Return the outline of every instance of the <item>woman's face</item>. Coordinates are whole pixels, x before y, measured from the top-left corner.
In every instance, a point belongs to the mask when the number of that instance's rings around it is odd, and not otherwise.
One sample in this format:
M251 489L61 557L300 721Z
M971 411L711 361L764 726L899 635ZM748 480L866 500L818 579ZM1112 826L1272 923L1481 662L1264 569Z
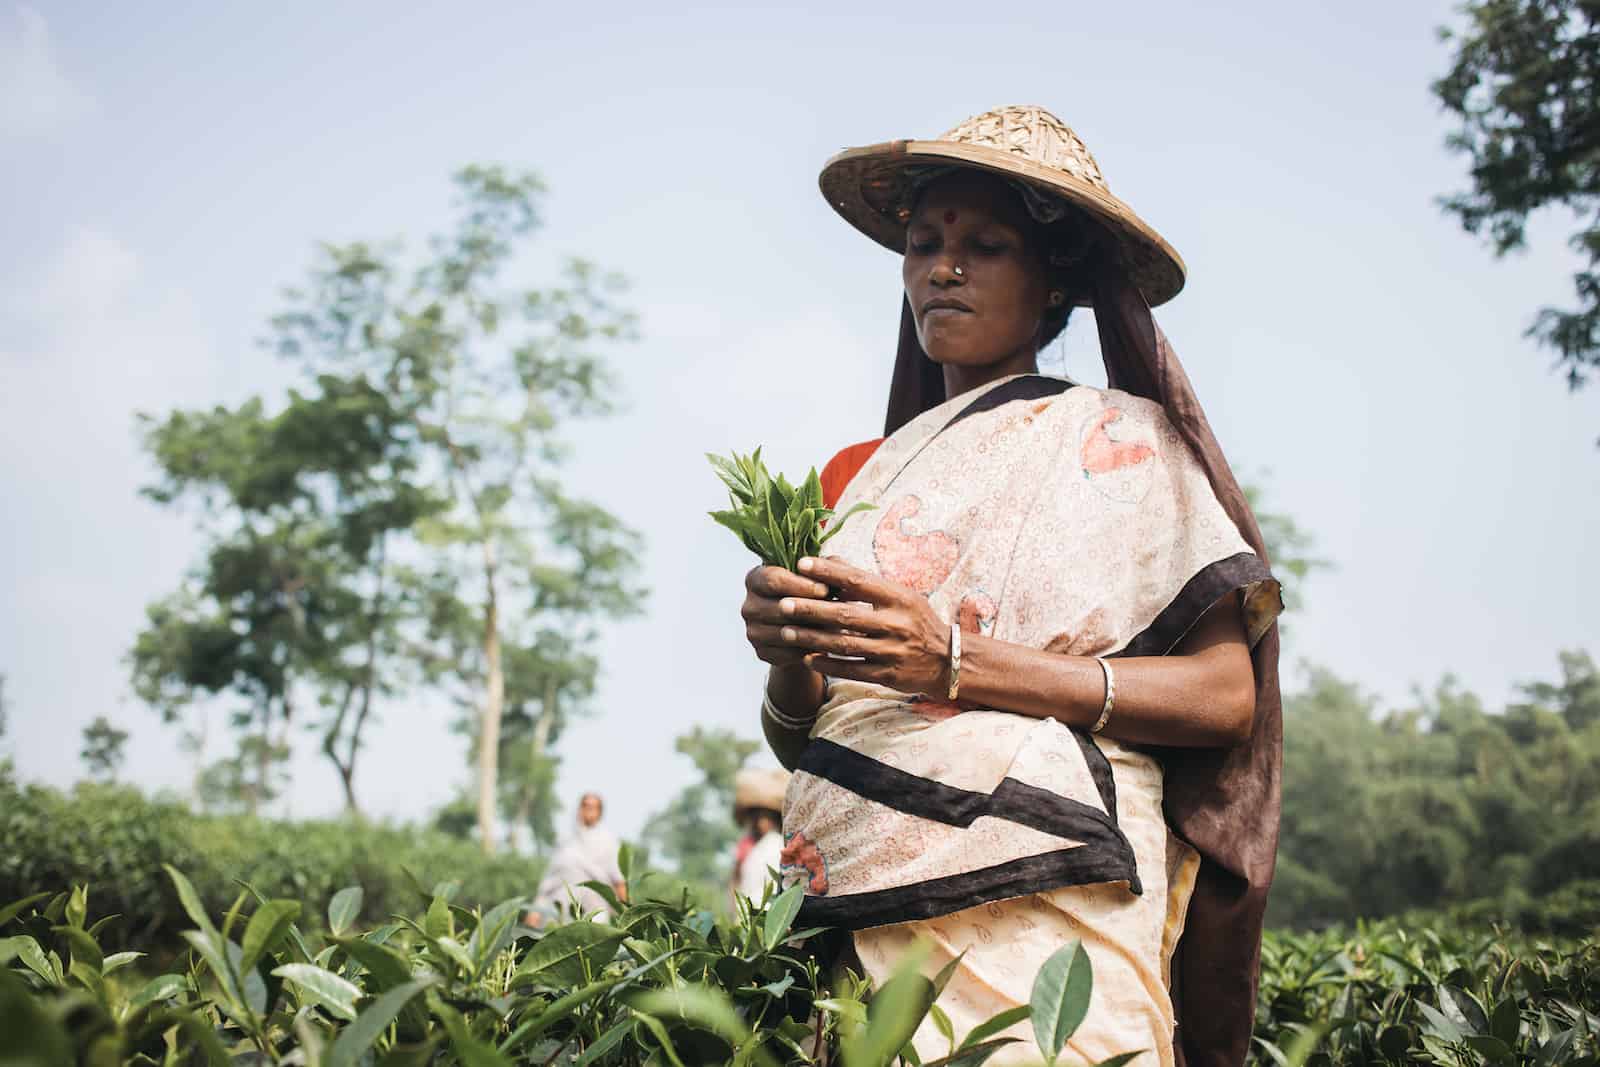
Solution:
M979 368L1010 360L1032 362L1036 353L1041 318L1048 306L1049 286L1045 263L1032 238L1036 228L1016 192L998 178L964 170L935 181L926 189L909 223L903 270L904 285L923 349L937 364Z

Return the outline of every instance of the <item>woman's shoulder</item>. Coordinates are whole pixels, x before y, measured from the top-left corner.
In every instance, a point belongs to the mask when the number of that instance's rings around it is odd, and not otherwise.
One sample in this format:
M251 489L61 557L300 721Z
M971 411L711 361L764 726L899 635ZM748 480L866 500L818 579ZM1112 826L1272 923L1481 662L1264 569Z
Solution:
M876 438L847 446L835 454L827 463L819 476L823 491L824 506L831 508L835 506L849 483L871 458L885 438Z

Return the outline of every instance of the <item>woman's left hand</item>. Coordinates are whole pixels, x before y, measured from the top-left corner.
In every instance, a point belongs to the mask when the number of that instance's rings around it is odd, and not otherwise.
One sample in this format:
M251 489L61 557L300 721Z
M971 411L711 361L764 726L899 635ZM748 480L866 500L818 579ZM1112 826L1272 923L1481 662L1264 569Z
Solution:
M805 665L826 676L883 685L905 693L941 697L947 690L951 631L933 610L926 597L905 586L851 566L835 558L810 558L799 560L799 573L823 582L839 595L839 601L786 597L779 607L787 620L781 635L785 642L806 652Z

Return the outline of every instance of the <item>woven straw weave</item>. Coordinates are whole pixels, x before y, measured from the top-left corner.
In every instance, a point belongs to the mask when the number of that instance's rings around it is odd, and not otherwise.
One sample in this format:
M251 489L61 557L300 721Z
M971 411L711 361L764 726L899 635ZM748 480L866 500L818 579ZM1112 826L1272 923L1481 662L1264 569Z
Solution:
M1066 202L1107 239L1101 243L1103 253L1127 272L1152 307L1169 300L1183 288L1186 270L1179 255L1153 228L1112 194L1098 163L1074 131L1041 106L1006 106L971 117L933 141L902 140L844 150L826 162L818 181L826 201L851 224L886 248L903 253L906 227L921 180L941 168L969 167L1027 183L1042 195Z
M1010 153L1019 157L1069 174L1108 193L1109 187L1096 161L1080 138L1067 126L1049 112L1037 106L1010 106L974 116L942 135L939 140L976 145Z

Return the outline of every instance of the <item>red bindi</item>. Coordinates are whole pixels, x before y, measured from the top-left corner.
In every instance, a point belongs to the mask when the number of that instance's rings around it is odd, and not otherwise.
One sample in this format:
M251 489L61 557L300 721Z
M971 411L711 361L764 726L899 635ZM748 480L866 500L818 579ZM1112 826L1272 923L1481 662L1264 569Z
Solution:
M957 213L953 210L947 210L944 214L943 219L946 224L954 224L957 220Z

